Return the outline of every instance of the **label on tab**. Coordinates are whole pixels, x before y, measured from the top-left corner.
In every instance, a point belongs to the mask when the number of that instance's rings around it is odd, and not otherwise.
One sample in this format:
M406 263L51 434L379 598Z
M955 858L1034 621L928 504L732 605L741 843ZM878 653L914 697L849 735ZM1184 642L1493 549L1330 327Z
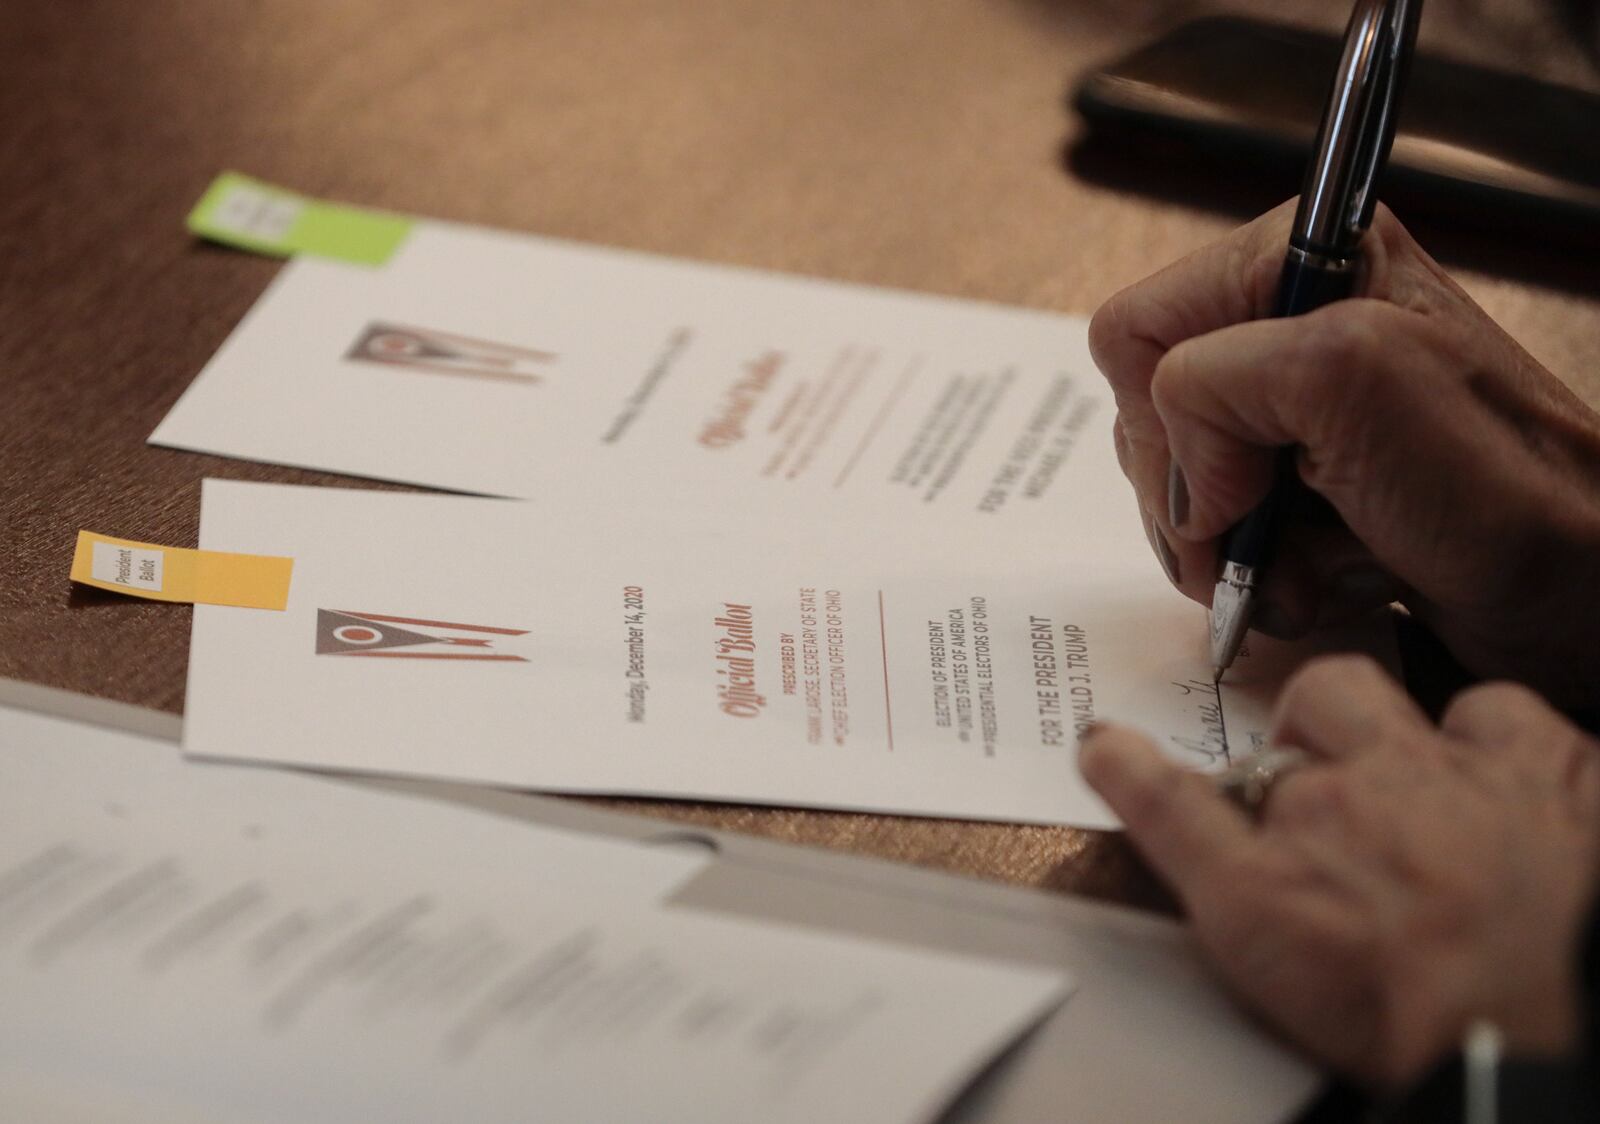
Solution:
M197 235L235 247L276 256L289 256L301 253L359 264L375 266L385 264L409 234L413 221L399 215L318 201L232 172L224 172L212 184L186 220L188 228Z
M164 552L131 546L123 546L103 541L93 541L91 576L97 581L158 594L163 589Z
M196 550L116 539L80 530L70 577L76 582L148 599L281 610L286 607L293 562L291 558Z

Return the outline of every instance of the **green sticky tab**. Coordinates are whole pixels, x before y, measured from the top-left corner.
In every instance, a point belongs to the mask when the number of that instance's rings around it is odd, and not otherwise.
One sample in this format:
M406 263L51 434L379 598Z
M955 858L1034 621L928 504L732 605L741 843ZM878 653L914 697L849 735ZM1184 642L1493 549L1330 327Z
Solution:
M302 253L374 267L386 263L406 237L414 223L403 216L318 201L232 172L225 172L214 181L187 218L188 229L196 235L243 249L275 256L288 256Z

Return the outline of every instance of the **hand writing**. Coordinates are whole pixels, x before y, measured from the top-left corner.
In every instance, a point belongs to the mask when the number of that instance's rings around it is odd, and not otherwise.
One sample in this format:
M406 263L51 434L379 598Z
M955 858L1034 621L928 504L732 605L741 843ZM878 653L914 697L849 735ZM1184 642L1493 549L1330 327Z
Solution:
M1362 295L1292 319L1265 320L1286 246L1293 205L1288 204L1109 300L1093 319L1090 344L1118 399L1118 452L1173 581L1189 596L1208 605L1216 573L1217 538L1266 494L1276 447L1298 445L1300 476L1342 516L1344 526L1298 525L1287 532L1255 618L1261 630L1286 637L1399 598L1477 675L1516 677L1568 706L1600 701L1600 681L1593 676L1593 638L1600 629L1600 420L1491 321L1382 207L1363 244Z

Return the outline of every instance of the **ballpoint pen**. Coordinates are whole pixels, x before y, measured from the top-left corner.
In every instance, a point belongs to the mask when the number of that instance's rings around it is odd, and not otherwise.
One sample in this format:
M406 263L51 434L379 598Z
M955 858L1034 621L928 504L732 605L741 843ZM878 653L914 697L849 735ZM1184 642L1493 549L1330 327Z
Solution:
M1415 37L1422 0L1358 0L1352 13L1336 78L1329 96L1298 207L1272 313L1276 317L1298 316L1351 294L1356 278L1360 241L1372 218L1376 201L1374 187L1393 140L1399 96ZM1279 450L1273 486L1262 502L1224 536L1211 612L1211 654L1217 682L1236 658L1249 625L1255 597L1287 511L1300 485L1295 447Z

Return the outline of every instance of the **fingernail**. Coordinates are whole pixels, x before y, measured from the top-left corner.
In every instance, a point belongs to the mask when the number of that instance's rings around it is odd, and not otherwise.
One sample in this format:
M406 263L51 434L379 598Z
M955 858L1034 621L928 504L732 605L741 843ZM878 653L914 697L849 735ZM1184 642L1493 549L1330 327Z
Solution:
M1177 586L1180 582L1180 571L1179 562L1169 543L1151 516L1145 512L1144 523L1148 540L1165 574L1171 583Z
M1376 606L1392 600L1394 593L1394 581L1387 573L1378 568L1367 566L1358 566L1335 575L1330 582L1334 593L1339 599L1351 604Z
M1274 601L1260 601L1251 615L1250 624L1258 631L1277 638L1285 638L1291 627L1291 623L1286 613Z
M1189 517L1190 497L1185 474L1177 462L1172 460L1169 469L1168 488L1169 522L1175 529L1183 526Z

